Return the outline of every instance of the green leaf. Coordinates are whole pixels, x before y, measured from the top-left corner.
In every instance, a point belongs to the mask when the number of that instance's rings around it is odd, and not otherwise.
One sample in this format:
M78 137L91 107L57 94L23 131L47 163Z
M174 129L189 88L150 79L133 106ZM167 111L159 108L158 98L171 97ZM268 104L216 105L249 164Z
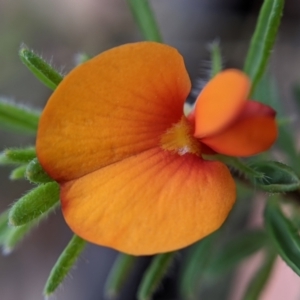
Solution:
M75 235L71 240L58 259L56 263L52 269L46 283L44 290L44 295L49 296L54 293L59 286L63 281L73 266L84 249L86 244L86 241Z
M300 276L300 238L296 227L292 223L281 211L276 197L273 197L268 200L265 210L264 216L266 229L268 234L278 253L281 257L291 268L296 273Z
M254 300L261 299L259 298L267 282L270 277L274 264L276 258L276 254L273 250L267 249L270 250L265 253L264 261L263 263L254 275L251 280L244 295L243 300Z
M50 183L44 184L37 187L32 190L16 202L12 207L9 214L9 223L14 226L18 226L23 225L39 217L45 213L53 207L59 200L59 186L55 181Z
M214 41L209 45L209 49L211 53L211 62L212 62L210 78L212 78L220 72L222 71L223 66L221 53L219 41Z
M113 299L117 298L122 288L124 283L132 269L135 263L137 258L134 256L129 255L121 253L120 253L117 258L110 272L107 280L105 286L105 295L107 299Z
M8 228L3 241L3 254L7 255L11 253L15 248L23 239L34 227L38 225L40 221L46 218L57 206L58 205L55 205L45 214L40 215L40 217L24 225L16 227L12 227Z
M26 178L33 183L39 183L37 184L44 183L53 182L53 180L44 170L40 164L37 158L35 158L27 165L26 172Z
M218 235L216 234L212 234L199 242L190 248L187 256L188 260L184 263L182 273L181 271L180 292L183 299L196 299L196 296L200 279L203 277L207 267L208 267L212 253L213 246L215 242Z
M174 259L176 252L171 252L167 253L161 254L155 256L152 261L150 266L145 272L137 292L137 296L138 300L150 300L159 285L170 267Z
M24 164L29 162L36 157L36 152L34 147L28 147L24 148L9 148L4 150L1 154L1 155L5 156L7 161L13 163L15 163Z
M255 31L252 37L250 45L245 62L244 71L248 74L252 81L252 91L254 91L258 82L261 78L264 73L277 35L278 29L283 11L284 5L284 0L265 0L261 8Z
M224 246L223 244L221 248L212 259L207 272L211 275L219 275L224 272L228 271L235 267L242 261L259 250L267 244L268 238L265 232L261 230L253 230L249 231L242 232L237 236L233 239L229 240Z
M268 192L274 193L292 191L297 190L300 186L300 181L297 175L294 170L285 164L274 161L258 161L260 162L255 162L250 166L257 171L264 174L264 178L254 178L253 181L255 185Z
M141 31L145 40L151 41L162 42L162 38L157 24L151 8L149 4L148 0L127 0L127 2L135 20Z
M3 244L3 249L2 253L5 255L7 255L11 253L17 245L24 237L25 235L29 233L29 232L33 227L35 222L33 223L29 223L25 225L13 228L9 228L5 237Z
M16 180L23 179L25 178L25 174L27 166L28 165L22 165L12 170L12 172L10 174L9 178L12 180Z
M10 102L6 99L0 98L0 126L6 129L11 129L17 131L23 132L24 133L35 134L37 130L38 126L39 119L40 113L27 107Z
M19 56L21 60L27 67L36 77L38 79L46 86L51 89L54 90L62 80L63 76L42 59L42 58L33 52L34 51L29 50L27 46L23 44L20 49L19 52Z

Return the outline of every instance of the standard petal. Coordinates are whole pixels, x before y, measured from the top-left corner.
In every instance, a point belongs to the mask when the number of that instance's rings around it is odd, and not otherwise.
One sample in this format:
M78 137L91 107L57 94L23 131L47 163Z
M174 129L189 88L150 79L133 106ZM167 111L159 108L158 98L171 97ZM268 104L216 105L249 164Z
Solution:
M220 227L229 213L235 201L235 184L226 166L219 162L205 161L194 155L188 154L181 156L156 148L144 152L135 157L131 157L87 175L79 179L63 184L61 191L62 210L67 223L76 234L93 243L114 248L120 251L135 255L147 255L175 250L186 246L206 236Z
M269 149L276 140L278 133L275 117L275 111L270 107L258 102L248 100L241 114L236 122L227 129L217 135L201 139L201 142L205 144L218 153L233 156L248 157L260 153Z
M233 122L240 112L249 94L251 84L249 78L241 71L233 69L230 69L223 71L210 80L204 88L198 97L195 108L195 137L202 138L217 133Z
M38 157L42 165L52 178L60 182L74 179L105 166L158 145L161 134L167 130L172 124L178 122L182 115L183 105L190 90L190 81L181 56L174 48L157 43L149 42L129 44L111 49L101 54L71 71L57 88L49 100L43 112L39 126L37 138L37 149Z

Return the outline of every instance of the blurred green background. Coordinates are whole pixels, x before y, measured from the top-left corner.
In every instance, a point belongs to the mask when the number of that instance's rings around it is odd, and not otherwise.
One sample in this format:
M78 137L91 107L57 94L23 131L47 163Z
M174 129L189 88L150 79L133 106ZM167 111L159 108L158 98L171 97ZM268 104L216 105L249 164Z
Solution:
M42 109L51 93L51 91L38 82L22 64L18 57L19 46L23 43L40 54L65 74L75 66L77 54L84 52L92 56L114 46L142 39L124 0L54 0L50 1L34 0L0 0L0 95L21 103ZM183 55L192 80L195 84L200 76L205 77L209 63L208 44L217 38L220 42L223 51L225 67L241 67L262 1L239 0L150 0L165 42L177 48ZM42 291L50 270L59 255L72 236L59 211L36 229L32 233L15 252L8 256L0 256L0 300L29 300L42 299ZM300 80L300 2L296 0L287 0L285 12L278 39L272 56L270 69L276 78L283 106L292 118L293 112L291 87ZM112 250L89 245L84 252L72 273L57 294L57 299L71 300L92 300L101 299L104 282L116 253ZM11 182L8 178L10 167L1 167L0 172L0 211L4 210L14 201L32 187L25 182ZM34 143L33 137L5 131L0 129L0 149L13 146L25 146ZM127 300L134 299L134 289L139 276L139 272L148 261L141 259L130 282L126 286L121 299ZM176 300L173 292L168 296L158 296L159 299Z

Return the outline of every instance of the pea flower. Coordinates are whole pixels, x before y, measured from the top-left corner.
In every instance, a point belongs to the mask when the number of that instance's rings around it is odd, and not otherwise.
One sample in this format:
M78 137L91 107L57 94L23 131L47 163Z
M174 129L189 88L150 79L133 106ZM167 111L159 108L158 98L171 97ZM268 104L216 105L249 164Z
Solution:
M175 250L191 244L208 235L220 227L228 215L236 199L235 183L227 167L221 162L203 159L202 153L218 153L235 156L248 156L267 150L276 139L275 112L269 107L254 101L247 100L251 83L245 74L237 70L225 70L214 77L205 87L198 97L194 111L186 118L183 113L183 106L192 86L180 54L172 47L152 42L140 42L113 48L77 67L68 74L50 98L41 116L36 143L38 158L46 172L60 184L62 212L69 227L79 236L93 243L110 247L134 255L147 255Z

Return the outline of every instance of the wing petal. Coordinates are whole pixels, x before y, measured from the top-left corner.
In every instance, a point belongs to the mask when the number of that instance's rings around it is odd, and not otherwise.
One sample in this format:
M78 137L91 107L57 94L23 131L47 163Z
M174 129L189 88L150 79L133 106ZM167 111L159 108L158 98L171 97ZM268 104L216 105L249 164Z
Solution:
M93 243L114 248L120 251L135 255L147 255L175 250L186 246L206 236L220 227L229 213L235 201L235 184L226 166L219 162L205 161L194 155L188 154L181 156L158 148L146 151L138 155L96 171L81 178L62 185L61 196L63 214L67 223L76 234Z
M42 114L39 126L36 145L39 161L52 178L60 182L71 180L145 150L155 147L159 144L160 136L174 123L178 122L182 115L183 105L190 90L190 81L181 56L175 49L166 45L150 42L129 44L114 48L101 54L71 71L57 88L49 100Z

